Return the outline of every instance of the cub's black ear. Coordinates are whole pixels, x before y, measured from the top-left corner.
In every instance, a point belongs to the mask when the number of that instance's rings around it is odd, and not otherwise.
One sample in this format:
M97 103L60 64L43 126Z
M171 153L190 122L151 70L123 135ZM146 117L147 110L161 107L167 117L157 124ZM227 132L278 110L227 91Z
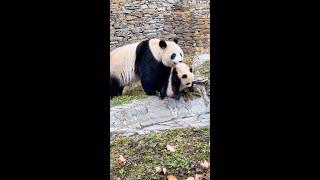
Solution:
M175 38L172 40L177 44L178 44L178 40L179 39Z
M187 78L187 75L185 74L181 77L183 78Z
M166 42L164 40L160 40L159 45L161 48L166 48L167 46Z
M192 68L190 68L190 72L192 72Z

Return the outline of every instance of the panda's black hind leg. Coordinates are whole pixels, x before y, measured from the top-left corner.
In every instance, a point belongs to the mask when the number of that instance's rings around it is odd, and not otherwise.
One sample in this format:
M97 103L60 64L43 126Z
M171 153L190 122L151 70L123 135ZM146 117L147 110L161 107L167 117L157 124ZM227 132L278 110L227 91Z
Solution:
M122 86L120 86L118 90L118 95L121 96L123 92L124 87Z
M114 77L111 77L110 80L110 98L113 98L114 96L118 96L122 95L123 87L120 86L120 83L118 79Z

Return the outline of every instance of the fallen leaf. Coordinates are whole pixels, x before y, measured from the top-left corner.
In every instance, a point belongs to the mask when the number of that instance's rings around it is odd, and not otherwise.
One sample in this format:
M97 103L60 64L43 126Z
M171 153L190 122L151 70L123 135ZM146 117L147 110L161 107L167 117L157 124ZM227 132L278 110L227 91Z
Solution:
M142 147L141 143L140 143L136 146L136 150L140 150Z
M205 160L205 161L200 163L201 166L205 169L209 169L210 167L210 163Z
M194 177L188 177L187 180L194 180Z
M161 170L161 168L159 167L154 168L156 169L156 173L160 172Z
M194 180L202 180L203 176L204 175L198 174L196 174Z
M162 170L165 175L167 170L165 169L167 168L162 168L164 169Z
M175 152L176 151L174 147L170 145L167 145L167 150L169 150L171 152Z
M172 175L168 175L170 176L167 176L167 180L176 180L178 179L174 176Z
M121 154L117 160L118 164L123 165L124 165L126 161L125 159Z

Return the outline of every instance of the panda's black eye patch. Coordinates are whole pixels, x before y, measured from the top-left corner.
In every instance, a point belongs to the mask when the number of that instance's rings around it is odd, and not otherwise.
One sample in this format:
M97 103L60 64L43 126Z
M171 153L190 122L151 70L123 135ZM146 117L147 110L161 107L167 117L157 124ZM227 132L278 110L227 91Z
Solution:
M182 57L182 53L180 53L181 58Z
M181 77L183 78L187 78L187 75L185 74Z
M189 83L185 84L187 85L191 84Z
M173 59L177 56L176 55L174 52L171 56L171 59Z

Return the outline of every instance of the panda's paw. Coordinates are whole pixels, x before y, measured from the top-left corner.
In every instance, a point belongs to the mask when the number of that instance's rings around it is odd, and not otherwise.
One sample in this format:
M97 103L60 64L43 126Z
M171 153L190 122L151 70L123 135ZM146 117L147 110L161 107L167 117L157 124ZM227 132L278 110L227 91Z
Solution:
M172 97L178 101L180 100L181 96L179 95L174 95L176 96Z
M164 99L166 97L164 95L160 95L160 99Z
M149 92L146 92L146 95L151 96L156 96L157 95L156 92L151 92L153 93Z

